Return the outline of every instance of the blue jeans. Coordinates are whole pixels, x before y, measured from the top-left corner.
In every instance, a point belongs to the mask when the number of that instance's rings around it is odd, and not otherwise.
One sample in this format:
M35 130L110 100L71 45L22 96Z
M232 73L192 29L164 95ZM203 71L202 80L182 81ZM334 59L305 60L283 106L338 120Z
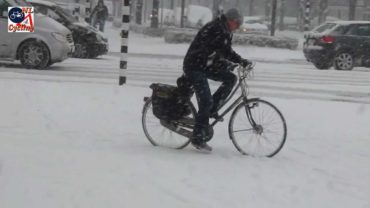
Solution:
M204 142L204 138L208 133L209 119L211 114L216 113L219 107L228 96L232 90L238 78L231 72L225 69L219 69L217 70L207 70L209 71L202 70L185 70L186 77L188 78L192 85L194 89L196 96L198 104L198 112L195 119L195 124L193 132L193 143L200 143ZM217 90L212 96L209 86L208 79L222 82L221 86Z

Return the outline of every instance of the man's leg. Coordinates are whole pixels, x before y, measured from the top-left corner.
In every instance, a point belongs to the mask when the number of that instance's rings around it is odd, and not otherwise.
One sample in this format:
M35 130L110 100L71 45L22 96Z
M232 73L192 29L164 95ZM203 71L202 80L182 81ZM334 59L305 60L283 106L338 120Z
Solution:
M105 20L100 20L99 23L99 30L102 32L104 32Z
M192 83L194 88L195 93L197 98L198 106L198 112L195 120L195 124L193 132L193 143L196 144L204 143L204 138L208 131L209 122L210 110L213 104L213 100L209 86L206 74L203 72L199 72L195 71L195 72L186 73Z
M221 105L231 92L237 80L237 78L231 71L225 70L219 70L217 71L209 72L208 75L209 79L211 79L215 81L221 81L222 83L221 85L213 95L213 101L214 103L212 108L210 111L211 115L217 112L217 108Z

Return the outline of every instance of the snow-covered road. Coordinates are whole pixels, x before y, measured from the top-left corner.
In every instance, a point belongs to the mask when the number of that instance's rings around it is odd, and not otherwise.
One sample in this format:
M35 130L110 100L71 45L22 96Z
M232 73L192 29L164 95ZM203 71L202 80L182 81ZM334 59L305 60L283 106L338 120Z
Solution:
M252 94L259 96L266 96L290 98L300 98L322 100L334 100L370 104L370 69L362 68L356 68L352 71L318 70L308 63L289 61L287 64L282 61L262 61L257 62L253 79L249 83L253 89ZM2 72L7 71L16 73L5 78L26 79L40 79L40 75L44 80L76 81L76 78L81 78L85 81L104 83L113 83L117 82L119 58L114 56L103 56L102 58L94 60L68 59L64 62L53 65L50 70L45 71L31 70L24 70L17 64L8 64L8 68L0 68ZM128 84L146 86L153 82L175 83L177 77L181 76L182 70L182 59L170 57L166 55L143 56L137 55L132 55L128 67ZM216 83L211 84L216 87Z

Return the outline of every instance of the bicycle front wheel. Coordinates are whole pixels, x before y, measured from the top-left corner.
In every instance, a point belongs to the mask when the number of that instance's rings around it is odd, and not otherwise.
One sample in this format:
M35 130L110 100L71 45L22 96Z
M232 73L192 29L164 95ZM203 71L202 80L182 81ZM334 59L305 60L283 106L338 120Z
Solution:
M287 129L286 122L281 112L272 104L266 101L258 99L252 99L246 103L244 102L238 105L233 112L230 118L229 125L229 136L237 150L243 154L258 157L272 157L278 153L282 148L286 140L287 134Z
M152 145L156 146L160 146L178 149L181 149L185 147L190 143L190 139L175 132L165 127L165 123L156 117L153 113L152 99L150 97L144 105L142 116L142 124L145 135ZM191 105L192 111L188 118L194 119L195 111L194 107Z

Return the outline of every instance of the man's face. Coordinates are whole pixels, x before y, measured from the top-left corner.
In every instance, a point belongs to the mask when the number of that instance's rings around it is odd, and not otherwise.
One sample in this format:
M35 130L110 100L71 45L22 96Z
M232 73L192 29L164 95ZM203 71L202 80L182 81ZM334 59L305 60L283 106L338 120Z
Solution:
M229 20L228 23L229 29L233 32L239 28L240 27L239 23L235 20Z

